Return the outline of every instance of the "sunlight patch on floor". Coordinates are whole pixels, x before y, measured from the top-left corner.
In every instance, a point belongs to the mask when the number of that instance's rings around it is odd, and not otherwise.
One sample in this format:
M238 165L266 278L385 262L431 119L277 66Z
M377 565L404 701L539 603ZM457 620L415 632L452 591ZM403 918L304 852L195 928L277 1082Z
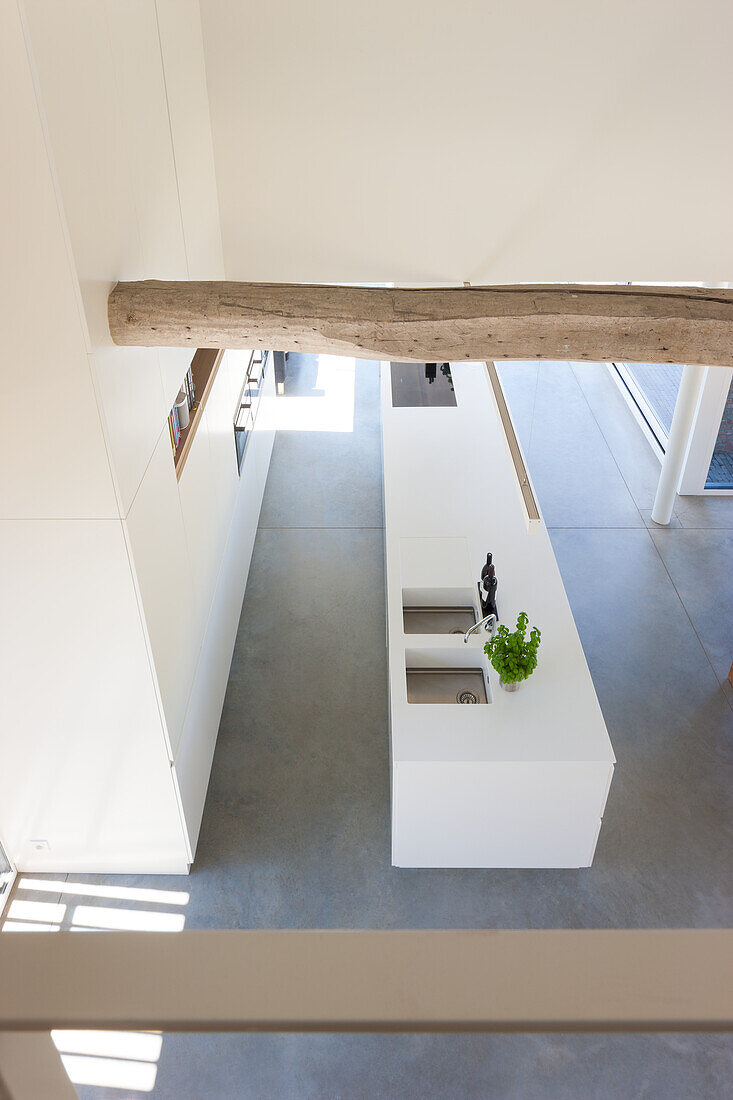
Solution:
M185 891L78 883L59 879L37 879L24 876L17 881L2 928L3 932L49 931L56 932L113 931L174 932L182 930L185 924L185 913L152 907L172 906L183 910L189 901L189 893ZM52 1030L52 1038L72 1084L119 1091L120 1100L125 1100L130 1093L150 1093L155 1086L159 1059L164 1038L161 1033L150 1031L87 1031L77 1030ZM39 900L30 894L54 894L55 900ZM74 898L86 898L88 903L74 904ZM99 899L107 904L94 904ZM108 904L118 900L119 906Z
M335 432L352 433L354 428L355 361L352 357L318 356L317 376L312 393L307 395L285 395L263 400L258 415L258 427L287 431Z
M135 1061L113 1058L61 1053L61 1060L72 1084L151 1092L154 1087L157 1074L157 1062Z
M188 892L156 889L101 885L102 884L68 882L61 880L38 880L21 878L17 888L31 890L37 892L47 892L57 894L71 894L75 895L181 906L188 904L189 898Z
M183 930L185 922L185 915L176 913L162 913L149 910L113 908L99 906L79 905L74 909L71 922L73 926L83 926L88 929L157 932L175 932Z

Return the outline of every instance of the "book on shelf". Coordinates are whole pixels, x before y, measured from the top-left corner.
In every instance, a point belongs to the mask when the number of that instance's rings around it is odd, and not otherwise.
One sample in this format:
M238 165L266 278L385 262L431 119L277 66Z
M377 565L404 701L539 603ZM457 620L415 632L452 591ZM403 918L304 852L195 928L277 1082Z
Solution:
M168 419L169 428L174 456L180 443L181 435L181 430L177 411L175 405L171 410Z
M191 368L189 367L184 380L184 385L187 397L189 410L192 409L196 399L195 394L195 387Z
M178 412L174 404L169 414L168 419L168 425L174 457L180 444L182 431L179 418ZM189 411L193 410L196 401L194 380L190 366L184 378L184 387Z

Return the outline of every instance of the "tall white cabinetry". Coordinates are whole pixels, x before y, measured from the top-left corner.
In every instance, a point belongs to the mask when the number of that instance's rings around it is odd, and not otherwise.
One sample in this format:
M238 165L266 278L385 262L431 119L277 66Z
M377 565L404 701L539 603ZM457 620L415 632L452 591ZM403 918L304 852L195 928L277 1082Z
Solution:
M106 321L106 298L117 279L221 279L224 274L198 2L101 4L93 0L0 0L0 141L12 153L0 178L0 209L4 248L0 302L4 427L0 437L0 766L3 776L0 831L9 856L21 871L132 873L184 873L193 859L272 443L272 433L255 425L239 476L232 418L249 357L241 352L223 354L180 479L176 478L166 418L192 359L190 349L115 348ZM274 400L271 369L263 401Z

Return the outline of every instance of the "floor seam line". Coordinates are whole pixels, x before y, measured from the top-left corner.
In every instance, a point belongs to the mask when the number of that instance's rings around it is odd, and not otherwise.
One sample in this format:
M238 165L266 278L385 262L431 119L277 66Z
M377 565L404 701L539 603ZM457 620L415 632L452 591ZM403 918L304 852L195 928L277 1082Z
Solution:
M641 511L627 481L622 472L614 452L592 407L572 365L571 364L570 368L580 392L593 420L596 425L607 448L614 464L634 506L643 522L645 522Z
M721 692L726 702L733 712L733 700L730 699L717 673L709 655L691 618L690 614L659 549L653 537L653 531L648 531L656 553L680 603L696 638L719 686Z

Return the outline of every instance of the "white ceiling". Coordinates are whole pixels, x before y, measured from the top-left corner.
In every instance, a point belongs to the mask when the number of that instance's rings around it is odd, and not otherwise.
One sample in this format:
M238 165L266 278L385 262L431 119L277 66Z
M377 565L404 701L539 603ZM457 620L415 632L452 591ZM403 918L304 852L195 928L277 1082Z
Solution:
M208 82L227 274L230 278L304 281L489 282L587 280L730 280L733 252L733 4L727 0L263 0L201 0Z

